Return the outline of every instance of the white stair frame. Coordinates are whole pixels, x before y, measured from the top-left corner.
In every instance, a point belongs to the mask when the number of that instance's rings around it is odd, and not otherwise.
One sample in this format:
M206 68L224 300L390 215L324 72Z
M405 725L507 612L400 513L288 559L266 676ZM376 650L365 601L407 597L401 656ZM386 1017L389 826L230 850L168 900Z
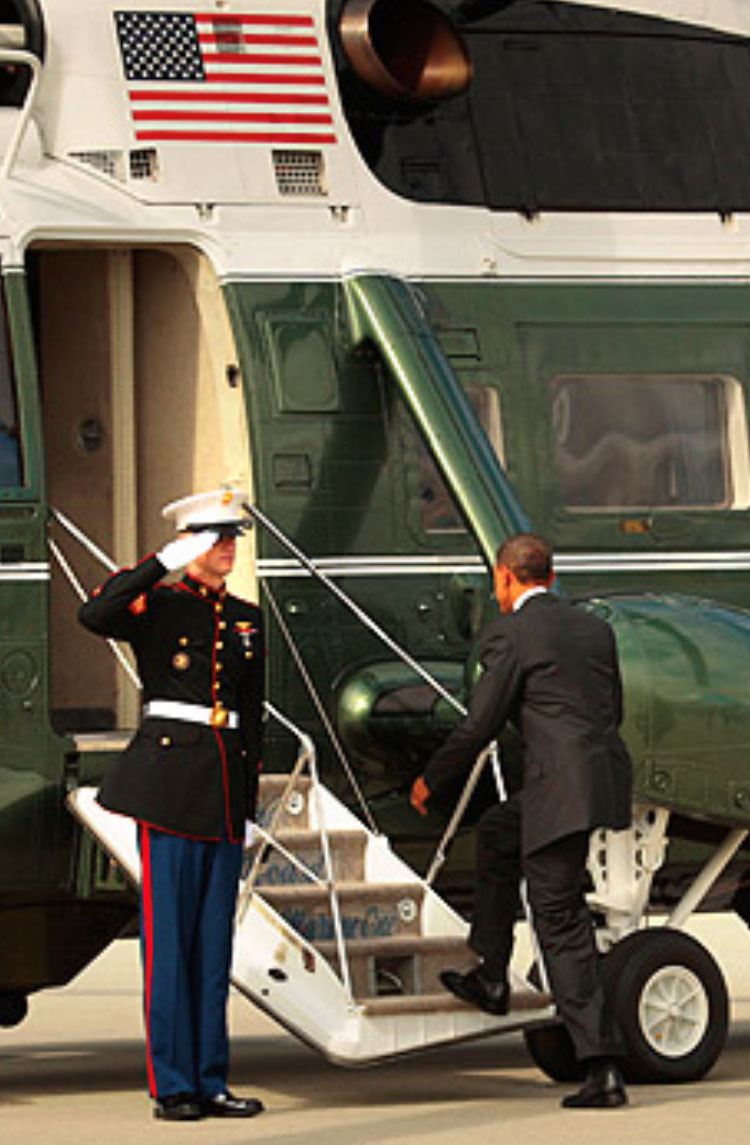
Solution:
M370 832L359 819L319 782L314 743L269 704L268 712L299 738L299 752L269 827L258 827L257 849L249 871L239 887L231 980L235 988L290 1031L340 1065L362 1065L435 1046L523 1028L554 1019L555 1007L518 975L511 971L512 994L528 1004L502 1017L488 1015L445 994L445 1001L402 1013L378 1013L353 997L346 945L327 832L342 829L366 833L365 883L413 884L421 890L421 934L465 938L469 925L393 852L387 839ZM256 884L263 850L269 845L278 849L311 881L328 889L340 973L266 901ZM140 865L134 821L106 811L97 803L95 788L79 788L67 798L71 809L136 886L140 880ZM310 827L319 832L324 868L323 880L274 838L274 825L303 774L310 776Z

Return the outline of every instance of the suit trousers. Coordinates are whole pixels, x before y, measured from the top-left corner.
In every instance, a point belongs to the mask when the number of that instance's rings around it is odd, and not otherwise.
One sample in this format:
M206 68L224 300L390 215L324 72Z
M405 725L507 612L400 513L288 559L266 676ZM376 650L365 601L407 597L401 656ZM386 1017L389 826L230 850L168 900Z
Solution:
M589 841L588 832L573 833L525 856L521 856L521 812L519 795L514 795L506 802L494 806L479 820L476 895L468 945L481 956L488 976L500 979L506 977L513 946L513 931L520 907L519 882L525 876L533 921L558 1011L570 1034L579 1060L621 1055L622 1046L605 999L600 974L591 916L585 899L584 882Z
M226 1011L231 959L234 913L242 856L242 845L225 840L203 841L165 833L141 824L139 834L142 871L141 902L141 944L144 978L144 1001L149 1089L152 1097L161 1099L174 1094L192 1094L203 1100L226 1091L229 1057Z

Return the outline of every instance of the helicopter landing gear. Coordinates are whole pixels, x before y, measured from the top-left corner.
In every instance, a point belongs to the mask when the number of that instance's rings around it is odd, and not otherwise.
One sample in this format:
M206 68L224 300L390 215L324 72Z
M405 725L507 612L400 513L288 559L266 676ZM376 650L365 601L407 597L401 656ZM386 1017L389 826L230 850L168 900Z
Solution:
M725 1044L728 1026L728 995L723 975L710 953L692 937L666 927L635 932L617 943L604 957L601 963L605 989L625 1046L624 1072L628 1081L662 1084L689 1082L704 1077L714 1065ZM566 1027L558 1023L527 1030L524 1035L529 1052L536 1065L554 1081L569 1082L581 1080L582 1072Z

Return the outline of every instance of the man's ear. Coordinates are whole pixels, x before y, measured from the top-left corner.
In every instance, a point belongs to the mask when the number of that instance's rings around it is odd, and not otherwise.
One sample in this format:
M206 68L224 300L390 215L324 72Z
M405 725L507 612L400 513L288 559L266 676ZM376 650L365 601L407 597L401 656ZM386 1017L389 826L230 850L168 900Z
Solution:
M496 565L493 569L493 587L496 595L500 592L506 590L510 582L510 570L504 565Z

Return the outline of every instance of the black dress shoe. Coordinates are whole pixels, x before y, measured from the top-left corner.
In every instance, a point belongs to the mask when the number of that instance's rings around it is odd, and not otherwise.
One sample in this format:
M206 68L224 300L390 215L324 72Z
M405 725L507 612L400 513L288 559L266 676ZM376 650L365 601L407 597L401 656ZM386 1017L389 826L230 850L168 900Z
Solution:
M617 1108L628 1104L628 1098L623 1078L618 1068L610 1061L606 1061L589 1070L585 1084L579 1091L564 1098L561 1103L562 1107L576 1109L594 1109Z
M157 1100L154 1107L154 1118L172 1121L194 1121L200 1119L203 1115L201 1107L196 1097L191 1094L179 1093L181 1094L169 1095Z
M471 1003L486 1012L495 1015L507 1014L509 1006L509 988L506 980L494 980L485 976L479 967L464 974L451 970L443 971L440 975L440 980L446 989L462 1000Z
M228 1090L211 1098L204 1099L201 1103L201 1109L204 1116L213 1117L236 1118L250 1118L264 1111L264 1106L260 1100L253 1098L238 1098Z

